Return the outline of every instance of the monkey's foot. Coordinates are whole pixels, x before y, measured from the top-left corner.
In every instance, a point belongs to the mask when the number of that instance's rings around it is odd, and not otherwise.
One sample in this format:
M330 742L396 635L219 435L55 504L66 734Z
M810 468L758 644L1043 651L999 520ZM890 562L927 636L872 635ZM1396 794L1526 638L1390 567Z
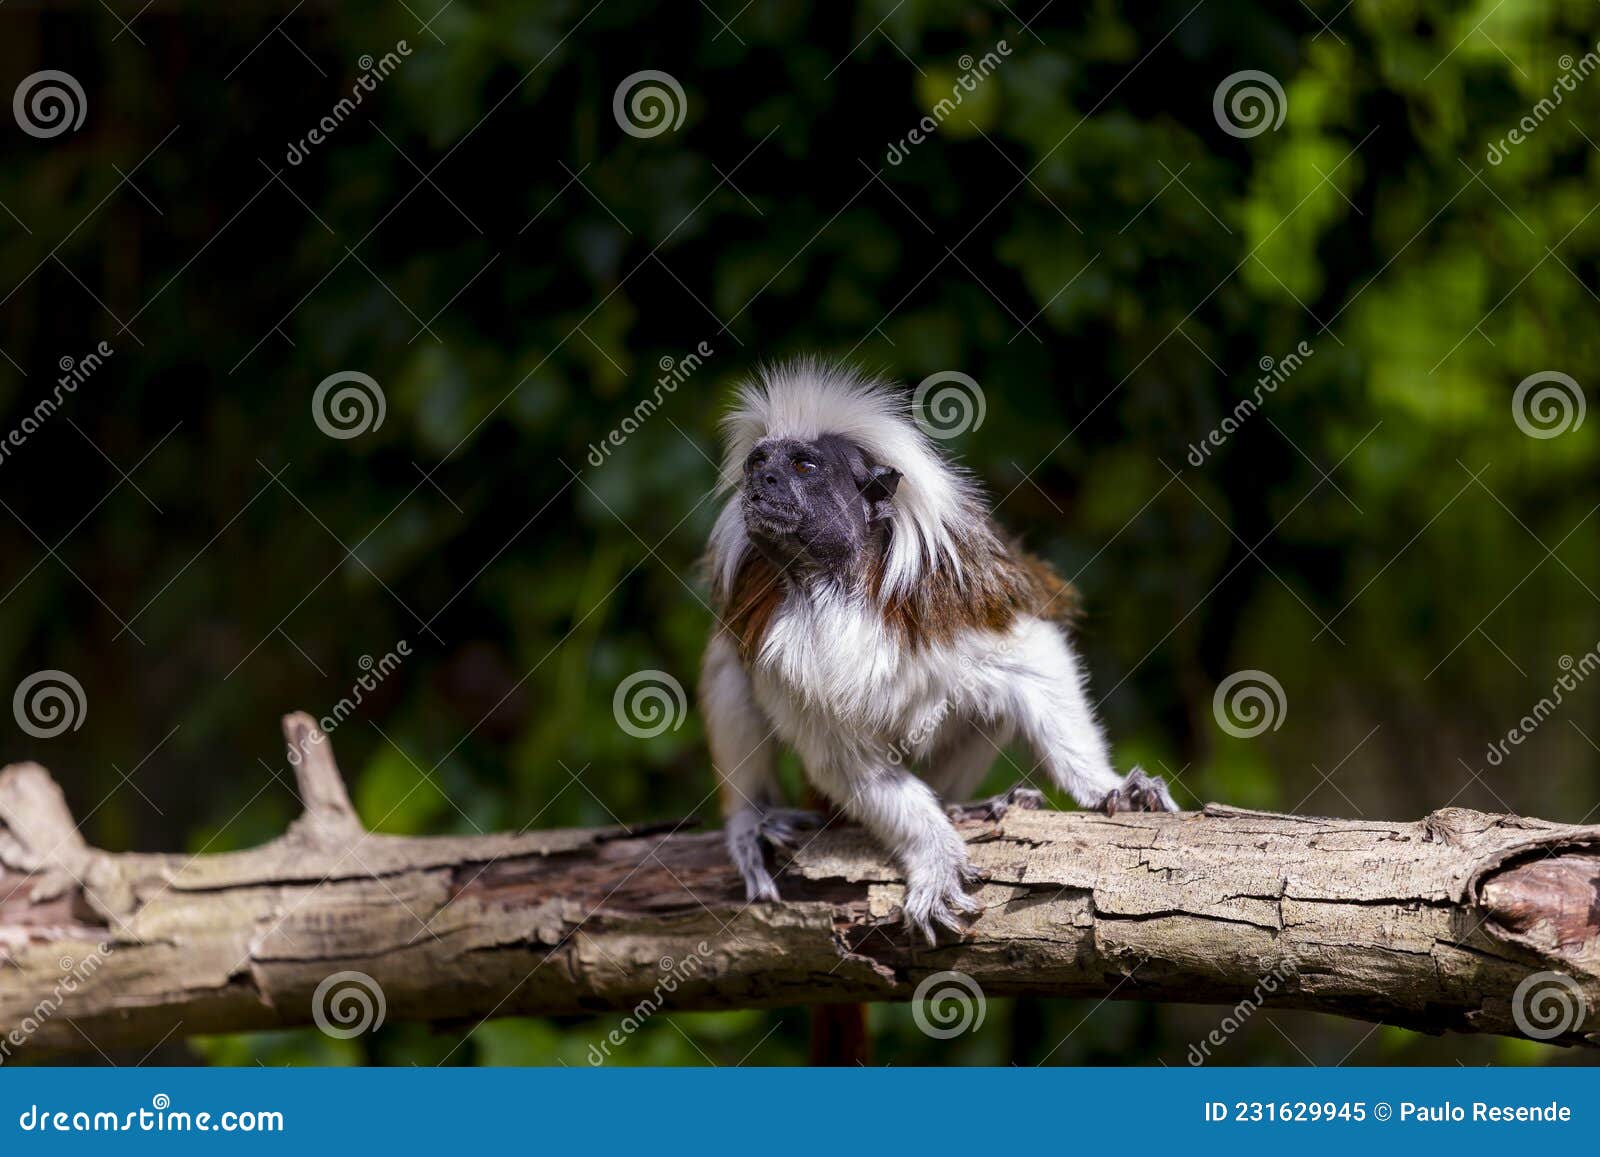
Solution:
M819 827L824 822L821 813L785 808L761 809L746 806L729 817L725 834L728 850L744 884L747 902L777 902L780 898L773 878L766 865L765 848L792 851L800 846L802 832Z
M790 808L772 808L763 812L759 831L762 840L773 847L793 851L801 845L803 833L817 830L825 823L825 816L819 811Z
M949 879L936 883L908 883L902 905L904 924L914 932L920 932L930 946L936 945L940 928L959 935L966 932L972 916L983 910L983 905L963 890L963 882L973 879L974 874L969 866L965 865Z
M1180 810L1174 801L1163 780L1159 777L1151 777L1140 768L1135 767L1125 778L1120 786L1107 793L1098 806L1109 816L1119 812L1138 811L1155 812L1160 811L1175 812Z
M1011 808L1026 810L1045 810L1049 803L1041 791L1020 783L1008 790L988 799L966 804L949 805L945 810L953 822L977 820L988 822L999 822Z

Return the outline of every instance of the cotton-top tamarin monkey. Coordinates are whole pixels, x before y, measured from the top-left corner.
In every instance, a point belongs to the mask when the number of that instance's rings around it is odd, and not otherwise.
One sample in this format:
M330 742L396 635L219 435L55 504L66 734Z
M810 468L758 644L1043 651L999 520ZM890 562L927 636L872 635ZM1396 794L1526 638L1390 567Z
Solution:
M966 848L945 803L970 798L1001 747L1017 736L1035 752L1049 780L1087 808L1177 811L1164 782L1137 769L1118 777L1086 694L1084 674L1064 629L1074 591L1044 563L1020 551L994 523L978 485L939 451L915 423L901 391L842 369L804 361L767 371L740 391L725 424L724 484L733 490L710 535L709 558L718 625L705 656L699 695L725 806L727 845L752 902L779 898L764 858L764 843L790 844L816 816L783 807L774 771L780 741L797 752L811 786L884 845L905 873L904 919L933 943L940 927L958 931L981 906L963 889L972 878ZM1021 786L986 803L981 813L997 819L1008 806L1040 806L1041 794Z

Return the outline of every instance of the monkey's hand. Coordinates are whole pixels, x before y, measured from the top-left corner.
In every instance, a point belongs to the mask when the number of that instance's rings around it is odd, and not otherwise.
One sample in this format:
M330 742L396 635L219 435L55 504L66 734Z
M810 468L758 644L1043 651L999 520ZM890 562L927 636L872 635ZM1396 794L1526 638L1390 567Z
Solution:
M761 809L748 805L734 813L727 821L725 837L729 853L745 885L747 902L777 902L780 898L774 881L765 864L764 846L793 850L799 845L801 833L820 827L824 819L819 812L785 808Z
M902 903L903 919L909 929L920 932L930 946L936 944L940 928L959 934L965 932L970 917L982 910L983 905L963 890L965 885L976 881L977 877L966 857L964 846L958 840L956 844L960 851L954 856L921 852L906 855L906 890Z
M1129 811L1156 811L1175 812L1180 810L1174 801L1163 780L1159 777L1151 777L1140 768L1135 767L1125 778L1120 786L1107 793L1097 806L1108 815Z

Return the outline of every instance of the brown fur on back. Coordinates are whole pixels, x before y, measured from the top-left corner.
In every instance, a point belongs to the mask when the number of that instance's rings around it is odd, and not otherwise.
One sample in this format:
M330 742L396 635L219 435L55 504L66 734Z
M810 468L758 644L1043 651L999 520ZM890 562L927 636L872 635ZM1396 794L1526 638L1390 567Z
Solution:
M1032 612L1039 617L1049 619L1068 627L1075 626L1082 612L1081 597L1077 588L1061 577L1047 561L1016 548L1014 552L1019 565L1029 573L1029 580L1040 602Z
M1043 560L1001 540L992 524L985 533L961 544L961 576L944 567L935 568L911 592L883 603L883 618L913 647L947 642L965 630L1005 631L1023 614L1070 624L1078 613L1078 593ZM870 580L875 594L881 589L882 569L875 568Z

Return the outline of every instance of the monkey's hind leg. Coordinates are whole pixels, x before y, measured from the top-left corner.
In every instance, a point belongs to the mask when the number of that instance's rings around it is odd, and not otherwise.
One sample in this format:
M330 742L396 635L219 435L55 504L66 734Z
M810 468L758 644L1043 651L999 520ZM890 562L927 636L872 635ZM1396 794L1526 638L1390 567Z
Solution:
M942 745L930 758L926 780L943 800L967 800L983 781L996 756L1012 738L1011 728L1001 725L973 721L957 726L955 737ZM945 811L953 822L973 820L997 822L1012 808L1040 811L1048 806L1045 796L1027 783L1018 783L1006 791L992 797L972 802L947 804Z
M946 812L955 823L976 820L987 822L998 822L1013 808L1021 810L1046 810L1049 804L1042 791L1022 783L1018 783L1006 791L984 800L946 806Z

